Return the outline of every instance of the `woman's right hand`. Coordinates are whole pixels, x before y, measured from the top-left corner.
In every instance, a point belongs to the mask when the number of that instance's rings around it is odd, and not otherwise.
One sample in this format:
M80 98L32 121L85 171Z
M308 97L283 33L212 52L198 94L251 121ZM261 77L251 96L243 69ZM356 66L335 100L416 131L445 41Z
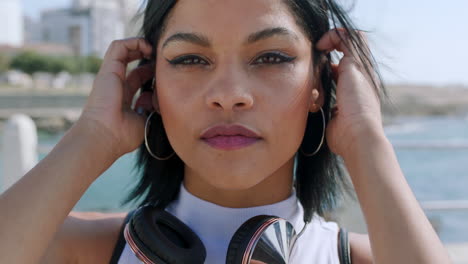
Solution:
M123 40L114 41L108 50L80 118L64 135L49 154L0 196L0 263L70 263L89 256L83 254L90 245L83 245L97 238L82 233L89 233L89 223L86 227L87 232L82 232L76 227L60 228L67 216L95 179L111 166L118 157L137 148L143 142L145 118L131 109L132 99L139 88L154 76L152 65L142 66L126 74L127 64L132 61L151 56L152 48L144 39L136 38ZM145 95L149 100L151 108L151 96ZM85 264L91 261L80 261ZM44 255L46 260L40 261Z
M154 77L154 64L149 64L138 67L127 75L127 64L133 61L144 58L149 58L152 53L152 48L150 44L142 38L130 38L112 42L106 53L100 69L94 81L93 88L88 98L82 113L77 123L80 127L90 130L90 135L94 135L108 142L113 155L117 158L136 149L142 142L144 138L145 116L138 113L131 109L132 100L136 92L142 85ZM151 93L144 92L138 101L139 107L143 107L145 111L151 111L152 107L151 98Z

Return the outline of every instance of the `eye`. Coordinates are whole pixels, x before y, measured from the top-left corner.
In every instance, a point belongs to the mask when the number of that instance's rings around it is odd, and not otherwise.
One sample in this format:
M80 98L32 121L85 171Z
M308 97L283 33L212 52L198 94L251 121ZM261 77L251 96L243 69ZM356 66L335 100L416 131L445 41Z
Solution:
M188 55L184 56L178 57L172 60L169 60L165 59L172 65L183 65L181 66L190 65L198 65L196 64L203 65L208 65L208 62L198 56L192 55Z
M253 64L279 64L289 62L291 62L296 59L296 57L292 57L281 53L279 52L269 52L262 55L261 56L254 60Z

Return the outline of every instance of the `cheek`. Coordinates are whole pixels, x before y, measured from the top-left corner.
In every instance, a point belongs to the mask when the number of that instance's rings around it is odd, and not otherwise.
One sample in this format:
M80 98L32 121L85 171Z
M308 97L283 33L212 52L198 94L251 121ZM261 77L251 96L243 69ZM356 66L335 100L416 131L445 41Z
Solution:
M186 104L184 104L185 96L179 92L182 90L176 88L180 87L179 80L181 79L176 77L166 65L162 65L162 63L158 61L156 68L156 91L157 95L153 96L153 104L157 100L162 116L171 116L175 114L175 109L179 109Z
M274 142L279 142L285 146L289 146L293 149L298 148L301 141L304 135L312 89L312 82L310 75L305 72L290 72L287 73L272 75L268 78L267 86L271 91L265 99L264 103L268 106L268 110L271 122L270 126L275 130L274 137Z
M167 136L172 147L178 154L183 159L187 150L185 150L188 146L192 146L195 138L197 125L193 123L198 119L194 118L193 112L197 112L201 109L194 109L194 94L189 92L195 90L194 82L191 82L185 78L178 78L174 74L170 74L162 68L155 76L161 76L160 78L156 78L156 88L157 96L153 95L153 103L158 103L162 117Z
M273 73L266 73L262 80L263 84L269 92L264 94L267 95L265 99L266 103L272 105L279 115L284 117L296 114L307 113L312 90L312 84L311 75L305 70L293 70L289 71L284 71Z
M161 111L169 112L171 108L175 108L183 110L184 107L188 106L189 100L193 100L194 96L199 96L196 94L200 87L197 87L198 81L195 75L191 74L181 73L174 70L169 67L164 65L157 70L156 75L156 83L158 95Z

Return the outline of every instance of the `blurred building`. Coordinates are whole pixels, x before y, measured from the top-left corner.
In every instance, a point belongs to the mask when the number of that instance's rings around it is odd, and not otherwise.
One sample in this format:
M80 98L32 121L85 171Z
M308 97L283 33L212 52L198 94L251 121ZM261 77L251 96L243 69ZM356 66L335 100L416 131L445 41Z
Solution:
M132 30L130 21L137 12L140 0L74 0L70 8L48 10L41 13L40 28L40 42L69 45L75 55L96 55L102 57L110 44L113 40L127 37ZM28 24L32 28L37 28L32 26Z
M23 45L23 38L24 34L23 23L23 14L21 6L20 0L0 0L0 25L2 25L0 28L0 44L15 46L19 46Z
M42 42L42 38L41 27L40 23L34 19L28 16L25 16L23 21L24 23L24 43L27 44L34 44Z

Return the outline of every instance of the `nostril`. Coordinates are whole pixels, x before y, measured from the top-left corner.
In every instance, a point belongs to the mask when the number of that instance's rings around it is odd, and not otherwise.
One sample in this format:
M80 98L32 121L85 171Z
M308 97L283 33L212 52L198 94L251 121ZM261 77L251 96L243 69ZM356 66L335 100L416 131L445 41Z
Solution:
M214 101L211 103L212 107L219 108L225 108L226 110L230 108L234 109L237 108L244 108L249 104L245 102L239 102L235 103L231 104L233 105L227 103L225 104L221 103L218 101ZM230 105L232 106L230 107L229 107Z

